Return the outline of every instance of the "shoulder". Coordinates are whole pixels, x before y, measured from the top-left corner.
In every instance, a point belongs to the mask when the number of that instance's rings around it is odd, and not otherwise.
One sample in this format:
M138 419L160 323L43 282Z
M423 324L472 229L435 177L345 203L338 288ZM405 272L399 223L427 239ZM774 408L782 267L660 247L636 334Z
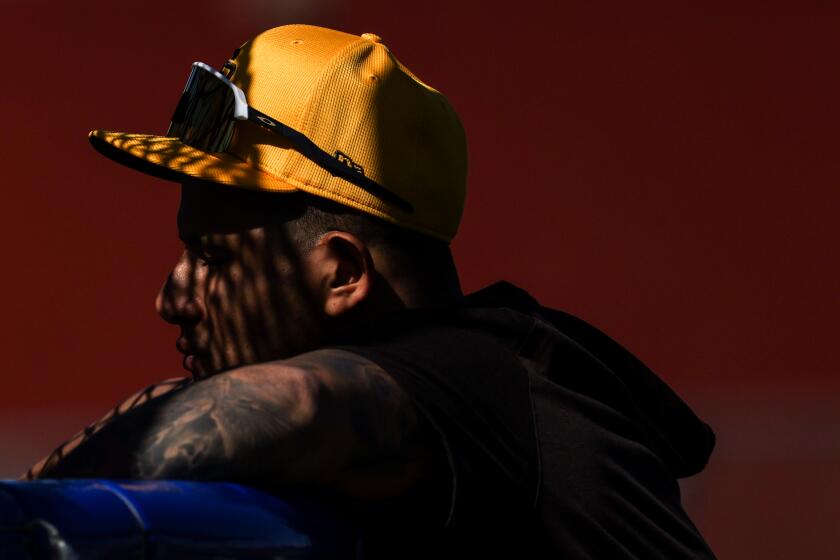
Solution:
M286 359L260 363L234 369L217 376L216 380L229 380L235 383L247 382L261 385L278 383L300 385L315 389L320 386L338 388L374 379L387 382L390 378L383 368L370 359L350 350L335 348L324 348L297 355Z
M228 373L232 379L251 380L261 385L279 383L305 394L312 400L322 404L326 402L334 405L346 400L353 400L355 407L364 404L369 405L377 403L381 406L385 404L401 407L407 406L407 397L400 386L389 373L374 361L354 351L340 348L324 348L298 355L287 359L248 366Z
M382 370L373 361L353 351L342 348L323 348L278 361L264 364L267 368L273 366L329 374L352 373L357 372L359 368L369 371Z
M391 414L401 413L413 416L413 403L397 382L381 367L369 359L352 351L335 348L323 348L285 359L248 365L224 372L195 383L183 396L184 404L188 404L191 410L201 403L218 411L230 411L233 416L240 416L243 409L253 409L273 413L283 410L292 415L287 420L298 420L305 424L318 423L336 417L349 414L356 416L372 411Z

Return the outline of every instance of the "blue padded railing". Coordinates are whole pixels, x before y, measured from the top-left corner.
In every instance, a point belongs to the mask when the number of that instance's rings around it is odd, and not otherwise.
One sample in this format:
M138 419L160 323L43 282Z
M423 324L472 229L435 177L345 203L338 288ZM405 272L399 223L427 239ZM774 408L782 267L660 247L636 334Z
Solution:
M333 513L311 504L290 503L256 490L235 484L159 481L63 480L27 482L0 481L0 560L32 559L194 559L276 559L339 560L360 558L361 552L358 535L349 524Z

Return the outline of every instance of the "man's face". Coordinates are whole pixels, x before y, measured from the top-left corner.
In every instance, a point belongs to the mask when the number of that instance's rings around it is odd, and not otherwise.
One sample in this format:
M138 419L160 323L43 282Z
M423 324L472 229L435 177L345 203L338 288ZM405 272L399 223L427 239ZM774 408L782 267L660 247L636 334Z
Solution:
M179 233L185 248L159 293L156 303L158 311L165 320L182 328L176 347L185 354L184 367L196 376L203 377L233 367L287 357L313 347L324 335L326 321L316 290L312 289L311 264L289 237L263 196L229 187L187 183L183 185L178 220Z

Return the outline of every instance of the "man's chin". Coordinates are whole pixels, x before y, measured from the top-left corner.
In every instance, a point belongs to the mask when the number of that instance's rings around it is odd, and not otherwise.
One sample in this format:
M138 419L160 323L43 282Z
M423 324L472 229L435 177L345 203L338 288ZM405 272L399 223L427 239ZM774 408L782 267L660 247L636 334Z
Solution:
M200 379L208 377L220 371L219 368L214 368L207 360L196 354L190 354L183 357L182 367L195 379Z

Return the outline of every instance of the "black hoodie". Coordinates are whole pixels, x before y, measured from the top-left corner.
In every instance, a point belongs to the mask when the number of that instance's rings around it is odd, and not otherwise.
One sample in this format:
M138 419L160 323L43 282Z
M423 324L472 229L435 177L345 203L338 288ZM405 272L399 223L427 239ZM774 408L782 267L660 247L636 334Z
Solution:
M568 314L540 306L528 293L507 283L499 283L466 297L458 307L406 310L354 336L347 349L373 360L400 383L441 438L448 464L446 513L437 519L433 513L418 506L377 523L380 545L372 545L370 556L456 558L654 559L713 558L711 551L682 508L676 479L701 472L714 446L714 434L665 383L625 349L591 325Z

